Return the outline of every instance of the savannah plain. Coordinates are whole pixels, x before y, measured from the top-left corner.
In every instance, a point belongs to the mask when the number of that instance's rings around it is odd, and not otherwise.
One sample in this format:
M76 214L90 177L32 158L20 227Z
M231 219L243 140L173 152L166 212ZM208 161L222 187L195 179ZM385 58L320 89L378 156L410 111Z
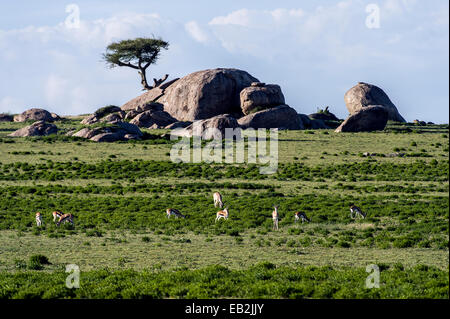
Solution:
M383 132L334 134L333 129L286 131L279 132L278 173L270 175L260 175L256 164L172 163L169 152L175 142L160 136L168 130L145 130L147 138L140 141L101 143L63 135L68 131L81 128L80 118L72 117L57 122L59 134L34 138L11 138L6 135L28 123L0 123L0 298L448 298L449 264L449 158L448 125L389 124ZM220 190L230 213L229 219L215 223L216 212L211 195ZM77 264L81 270L80 289L65 288L67 264ZM381 275L379 288L366 289L367 265L378 265ZM54 226L51 214L55 209L75 215L75 225ZM350 204L357 204L368 216L364 219L352 220L349 215ZM281 219L278 232L272 229L271 213L273 205L278 205ZM176 208L186 215L186 219L167 218L165 212L168 207ZM311 218L311 223L294 223L295 211L303 211ZM43 227L37 228L35 220L37 210L43 214Z

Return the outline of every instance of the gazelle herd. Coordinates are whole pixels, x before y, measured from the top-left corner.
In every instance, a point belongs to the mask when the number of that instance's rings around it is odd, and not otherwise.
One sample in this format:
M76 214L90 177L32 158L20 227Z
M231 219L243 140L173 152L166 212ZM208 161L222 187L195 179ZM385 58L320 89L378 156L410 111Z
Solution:
M214 207L219 207L223 210L218 211L216 214L215 222L223 218L223 219L227 220L229 216L229 211L227 206L223 209L224 205L222 195L218 192L213 193ZM62 223L70 222L74 226L73 215L71 214L65 214L60 211L55 211L52 213L53 219L57 226L58 226ZM352 204L350 207L350 217L353 219L360 218L364 219L367 215L360 208ZM273 205L274 210L272 211L273 227L274 231L279 229L278 224L279 220L278 205ZM166 209L166 215L169 219L172 215L176 218L186 218L186 216L176 209L172 208ZM304 212L295 212L294 214L295 224L300 220L303 222L309 222L311 221ZM43 223L41 213L37 211L36 216L36 223L38 227L41 227Z
M350 216L353 220L358 217L365 219L366 215L360 208L352 204L350 207ZM223 208L225 205L222 196L218 191L213 194L214 207L218 207ZM273 227L274 230L278 230L279 228L278 224L279 220L278 206L274 205L274 210L272 211ZM294 219L296 224L300 219L302 223L311 221L307 216L305 212L300 212L298 211L294 213ZM216 214L215 222L223 218L223 219L227 220L229 216L229 211L227 206L225 209L218 211ZM168 218L172 215L178 218L179 217L185 218L186 216L182 215L179 211L175 209L170 208L165 211Z

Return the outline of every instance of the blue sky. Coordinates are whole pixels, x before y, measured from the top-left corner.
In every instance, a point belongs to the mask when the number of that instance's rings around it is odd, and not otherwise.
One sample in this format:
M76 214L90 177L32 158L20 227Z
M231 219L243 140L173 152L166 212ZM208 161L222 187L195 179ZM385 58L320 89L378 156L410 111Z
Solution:
M62 115L89 113L102 106L110 104L120 105L142 93L139 78L135 71L127 68L108 69L100 56L110 41L144 36L160 36L171 44L169 50L163 52L157 64L148 69L149 78L170 74L170 78L179 77L198 70L220 67L233 67L245 70L263 82L280 84L287 103L299 112L309 114L327 105L341 119L348 115L344 101L344 93L359 81L375 84L383 88L408 122L417 119L439 123L448 123L449 111L449 31L448 0L392 0L374 1L354 0L332 1L158 1L141 0L118 1L24 1L0 2L0 112L18 113L30 107L42 107ZM76 4L80 11L80 28L68 28L64 23L69 14L65 11L68 4ZM368 28L365 21L370 14L365 8L370 4L375 4L379 10L379 28Z

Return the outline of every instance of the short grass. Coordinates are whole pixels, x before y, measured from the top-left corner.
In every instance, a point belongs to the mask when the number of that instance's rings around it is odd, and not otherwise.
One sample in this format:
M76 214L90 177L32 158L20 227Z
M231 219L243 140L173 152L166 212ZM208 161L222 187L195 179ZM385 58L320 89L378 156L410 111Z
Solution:
M279 165L277 174L261 175L257 164L175 164L170 161L170 150L174 142L168 140L165 130L146 130L149 139L137 142L97 143L63 136L67 131L81 128L79 117L55 123L61 130L59 135L42 138L11 138L6 135L26 124L0 122L0 298L212 298L216 297L273 298L448 298L449 182L448 125L389 124L384 132L340 134L328 130L280 131L278 154ZM85 287L75 292L63 288L65 264L77 264L86 275ZM368 290L363 287L367 274L364 267L376 263L385 273L382 290ZM220 190L230 211L230 220L216 223L211 194ZM51 220L51 212L57 209L75 214L75 228L65 225L57 229ZM369 214L366 219L355 221L349 218L349 206L354 202ZM164 212L167 207L177 208L190 217L184 220L167 219ZM274 204L280 205L280 230L272 231L271 211ZM304 211L313 221L308 224L294 224L294 211ZM47 257L50 264L40 265L29 260L37 253ZM43 212L44 226L37 229L34 218L35 211ZM403 157L389 157L393 153L403 153Z

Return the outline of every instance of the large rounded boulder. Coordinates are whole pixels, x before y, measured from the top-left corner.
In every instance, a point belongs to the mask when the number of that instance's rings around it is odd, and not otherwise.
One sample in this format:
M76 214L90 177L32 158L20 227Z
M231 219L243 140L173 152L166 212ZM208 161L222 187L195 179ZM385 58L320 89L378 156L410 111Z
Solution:
M285 99L283 94L279 85L273 84L266 85L263 83L257 83L255 82L249 87L244 88L240 93L240 98L241 108L244 115L248 115L256 110L260 110L270 108L276 106L285 104Z
M380 130L384 129L387 123L389 115L388 111L384 107L379 105L369 106L364 108L350 116L334 131L337 132L368 132Z
M374 85L362 82L360 82L345 93L344 99L348 110L351 115L357 112L366 107L376 105L384 107L388 112L388 120L399 122L407 122L399 113L396 107L392 102L385 92L380 88Z
M33 108L28 110L27 110L22 113L18 115L14 116L14 122L24 122L30 120L34 121L38 121L53 122L55 119L56 114L52 115L53 114L43 109L37 108Z
M206 119L222 114L234 114L241 115L242 113L240 106L240 92L245 88L250 86L254 82L260 82L244 70L219 68L195 72L180 79L165 89L164 95L157 100L164 105L164 110L172 116L180 121L190 121Z
M41 136L44 136L57 133L58 129L55 125L50 123L46 123L45 121L38 121L36 122L23 128L19 129L12 133L7 136L16 137Z
M276 107L261 111L253 113L238 119L238 123L243 129L252 128L256 129L261 128L275 128L293 130L299 130L303 129L303 124L296 111L292 108L287 105L281 105Z

